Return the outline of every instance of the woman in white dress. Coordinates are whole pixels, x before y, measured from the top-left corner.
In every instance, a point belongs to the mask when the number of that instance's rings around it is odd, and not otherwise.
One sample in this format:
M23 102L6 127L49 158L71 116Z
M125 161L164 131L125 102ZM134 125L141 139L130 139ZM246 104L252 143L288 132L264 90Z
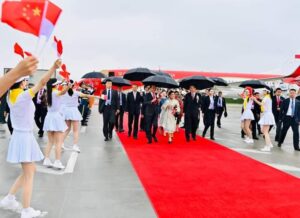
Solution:
M80 149L78 145L79 137L79 123L82 119L81 113L80 113L78 108L79 102L79 98L92 98L94 97L99 98L99 97L91 95L84 94L75 90L74 87L74 81L70 80L71 87L68 90L63 96L62 106L61 111L63 115L67 125L68 129L65 131L64 136L64 142L72 128L73 130L73 146L64 146L62 147L66 150L73 150L79 153Z
M263 113L258 123L263 128L261 128L264 135L266 145L265 146L261 151L271 151L271 148L273 148L269 133L270 127L271 125L275 125L275 119L272 110L272 99L270 93L271 91L267 89L263 89L263 93L264 97L262 101L263 102L258 101L256 98L252 97L252 101L253 100L258 104L261 106L261 110Z
M168 95L169 97L164 104L163 103L162 109L164 112L164 117L163 121L162 126L163 127L165 132L168 134L169 140L168 139L169 144L171 144L173 140L174 136L174 132L176 131L176 117L180 112L180 106L178 100L175 99L175 93L174 91L170 91Z
M243 94L244 103L243 104L243 112L241 118L241 127L245 134L246 134L245 139L244 141L249 144L254 143L253 139L252 138L252 132L250 128L251 122L253 119L254 121L254 116L252 110L251 110L253 107L253 99L251 98L253 93L253 89L250 87L246 87Z
M32 99L39 90L45 86L47 82L58 68L61 66L61 61L58 59L52 67L34 87L25 91L26 86L26 82L24 78L20 79L11 87L7 101L10 108L11 120L14 131L10 140L9 144L7 160L8 162L17 164L19 162L22 166L22 172L11 188L8 195L0 202L0 206L8 209L15 210L19 209L19 204L16 200L15 196L18 190L23 189L22 198L22 202L23 208L21 212L21 218L28 218L40 216L41 212L30 207L31 203L31 198L33 186L33 181L36 167L34 162L41 161L44 157L36 140L33 133L34 123L34 117L35 107Z
M71 85L64 87L62 91L58 91L57 87L60 83L54 77L48 81L47 86L47 94L48 112L45 118L43 130L48 133L48 142L44 153L45 157L43 165L47 167L53 167L57 169L64 169L65 167L61 161L61 150L63 142L64 137L64 133L67 129L67 126L65 120L61 111L61 107L63 98L62 97L67 91ZM50 154L53 145L55 145L55 160L53 164L49 158Z

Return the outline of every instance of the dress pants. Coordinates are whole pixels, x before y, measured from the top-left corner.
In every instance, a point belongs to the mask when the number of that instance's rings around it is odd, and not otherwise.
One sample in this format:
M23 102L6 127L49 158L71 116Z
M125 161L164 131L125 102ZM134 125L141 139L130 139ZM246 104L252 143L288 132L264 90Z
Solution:
M210 138L214 138L214 133L215 117L215 110L208 110L204 115L204 123L205 127L203 133L203 135L201 136L205 137L207 131L210 126Z
M105 138L113 137L112 136L112 134L116 118L115 116L116 111L110 106L104 106L103 115L103 133Z
M284 142L287 132L290 127L292 127L293 135L293 141L294 149L299 149L299 125L293 117L289 116L285 116L283 120L283 127L280 136L279 143L282 144Z
M139 117L139 113L130 113L129 111L128 116L128 134L131 135L132 131L132 123L133 125L133 136L136 137L137 137L138 133L138 129Z

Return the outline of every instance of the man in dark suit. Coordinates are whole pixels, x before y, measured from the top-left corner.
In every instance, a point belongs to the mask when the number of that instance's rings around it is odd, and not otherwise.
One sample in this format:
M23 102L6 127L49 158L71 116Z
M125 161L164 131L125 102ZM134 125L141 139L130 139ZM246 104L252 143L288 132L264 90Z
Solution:
M123 125L123 119L124 113L126 109L126 96L122 91L122 87L119 87L118 90L118 99L120 107L120 111L116 116L116 131L123 132L124 132Z
M43 88L37 93L33 99L33 101L36 107L35 116L34 115L35 122L39 130L38 135L39 133L39 137L43 137L44 131L43 132L44 121L47 114L47 94L46 89Z
M224 112L224 116L227 117L227 112L226 101L224 97L223 98L222 93L220 90L218 93L217 102L217 106L216 110L217 114L217 125L220 129L221 127L221 119Z
M281 147L282 143L283 143L289 128L292 127L293 133L293 142L294 148L296 151L300 151L299 146L299 132L300 112L300 102L296 98L296 92L297 88L292 86L289 91L289 98L285 99L282 104L280 110L280 117L279 119L283 121L283 126L279 139L278 143L278 147Z
M128 136L131 137L132 131L132 123L133 125L133 135L134 139L137 139L138 131L139 118L141 111L141 103L143 102L143 98L140 93L140 92L137 91L138 87L136 84L132 85L132 89L133 91L128 93L127 96L127 101L128 121Z
M282 104L285 99L281 96L282 92L281 88L277 88L275 91L275 94L272 99L272 111L275 119L276 125L276 132L275 141L278 141L279 139L280 134L282 127L282 120L280 120L280 109Z
M196 140L196 133L199 125L200 119L201 99L201 97L199 93L197 93L197 90L195 86L190 86L190 91L186 96L185 95L183 108L184 112L184 117L185 133L186 141L189 142L190 140L190 135L192 136L193 140Z
M251 121L252 133L252 135L253 139L257 140L259 139L257 135L257 131L258 131L259 135L261 131L260 126L258 123L260 119L261 111L261 106L254 101L253 100L253 105L251 110L254 116L254 120ZM259 92L254 92L254 96L260 103L261 101Z
M204 114L204 123L205 127L203 132L202 137L205 137L207 131L210 126L210 139L215 141L214 134L215 117L217 105L217 99L214 95L214 90L210 89L209 91L209 95L205 98L204 98L202 110Z
M116 116L119 112L120 106L118 99L118 95L117 91L113 90L112 89L112 81L109 79L107 79L105 84L106 88L102 93L99 104L99 111L100 115L102 112L103 116L103 132L105 139L105 141L110 141L108 140L112 139L112 134L115 122L116 122Z
M144 103L146 94L150 92L149 91L150 87L149 86L145 86L144 88L144 92L141 93L142 98L143 102L142 100L141 115L140 126L140 130L142 131L145 131L145 107Z
M159 109L158 98L156 94L156 86L152 85L150 89L150 92L145 95L143 104L144 104L145 109L144 107L145 124L145 128L146 134L148 140L148 144L151 144L152 142L152 137L155 142L157 142L158 141L156 137L156 133L158 128L158 113Z

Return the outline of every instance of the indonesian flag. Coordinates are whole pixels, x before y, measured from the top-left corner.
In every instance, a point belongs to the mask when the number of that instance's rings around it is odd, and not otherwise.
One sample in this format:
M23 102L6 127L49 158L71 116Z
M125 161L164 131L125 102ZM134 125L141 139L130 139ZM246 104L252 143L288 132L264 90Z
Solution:
M5 0L2 5L2 16L1 21L7 24L17 30L32 34L38 37L43 35L49 38L60 15L62 11L61 9L51 2L47 0L23 0L19 1L13 0L11 1Z
M295 59L300 59L300 54L296 54L295 57Z

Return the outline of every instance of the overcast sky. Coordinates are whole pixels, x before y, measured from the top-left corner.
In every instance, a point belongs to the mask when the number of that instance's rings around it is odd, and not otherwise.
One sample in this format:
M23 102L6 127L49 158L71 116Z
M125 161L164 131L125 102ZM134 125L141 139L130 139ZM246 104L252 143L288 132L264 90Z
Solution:
M116 68L132 68L141 66L153 69L192 70L218 71L225 72L247 72L251 73L270 72L281 69L295 62L293 58L295 53L300 53L300 12L300 0L294 0L163 0L89 0L85 1L71 0L52 0L64 10L53 34L62 39L64 44L63 60L76 80L88 71ZM19 59L13 52L13 44L18 41L25 49L34 53L38 39L34 36L16 31L4 24L0 24L0 68L14 66ZM51 39L41 55L39 55L41 68L46 68L50 66L56 55ZM42 47L42 40L39 47Z

